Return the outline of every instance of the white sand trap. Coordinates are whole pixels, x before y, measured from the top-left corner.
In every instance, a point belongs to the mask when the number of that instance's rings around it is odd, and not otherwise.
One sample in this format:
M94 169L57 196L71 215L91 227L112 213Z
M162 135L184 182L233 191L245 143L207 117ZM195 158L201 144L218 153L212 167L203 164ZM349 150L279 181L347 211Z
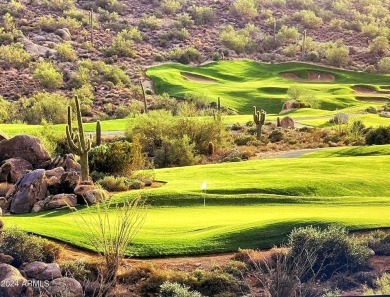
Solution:
M280 75L283 79L284 78L296 81L311 82L332 82L335 80L335 76L333 74L327 73L323 73L311 71L308 74L308 78L302 78L297 75L293 73L283 73Z
M203 83L219 83L216 80L200 75L184 72L181 72L181 75L188 79L188 80Z

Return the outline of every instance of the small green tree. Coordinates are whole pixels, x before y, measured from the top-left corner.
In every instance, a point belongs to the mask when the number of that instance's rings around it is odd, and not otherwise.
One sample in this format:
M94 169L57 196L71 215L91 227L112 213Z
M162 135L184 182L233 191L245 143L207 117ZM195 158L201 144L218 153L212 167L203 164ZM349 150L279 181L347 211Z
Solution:
M51 63L49 62L44 61L39 64L38 65L34 72L34 73L33 77L39 81L42 86L50 90L53 90L59 88L63 83L63 77L62 73L58 71L56 67Z

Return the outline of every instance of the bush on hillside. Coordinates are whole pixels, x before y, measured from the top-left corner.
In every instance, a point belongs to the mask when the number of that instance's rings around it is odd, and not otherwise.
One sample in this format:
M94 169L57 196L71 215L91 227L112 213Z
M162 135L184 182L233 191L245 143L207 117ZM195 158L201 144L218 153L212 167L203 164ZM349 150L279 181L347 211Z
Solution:
M201 54L196 48L189 46L188 47L180 48L175 48L169 51L168 54L169 59L177 61L180 63L184 64L188 64L191 62L200 62L201 58L202 58Z
M0 65L4 67L5 68L12 68L10 67L18 68L22 68L27 67L31 58L30 54L25 50L21 44L15 43L17 44L4 45L0 46Z
M159 297L199 297L203 296L198 292L194 291L191 291L189 287L184 285L180 285L179 283L173 283L166 281L160 287Z
M370 130L366 135L366 144L371 145L377 145L390 144L390 126L384 127L386 126L380 126L380 127Z
M18 116L20 120L29 124L41 124L43 120L49 123L56 124L65 123L67 119L67 107L69 104L69 100L65 97L59 94L55 93L49 93L45 92L43 93L38 93L29 98L22 98L17 102Z
M41 85L46 88L50 90L53 90L59 88L63 83L63 76L61 72L57 70L57 69L53 64L49 62L44 61L39 64L38 65L35 70L33 75L34 79L38 80Z

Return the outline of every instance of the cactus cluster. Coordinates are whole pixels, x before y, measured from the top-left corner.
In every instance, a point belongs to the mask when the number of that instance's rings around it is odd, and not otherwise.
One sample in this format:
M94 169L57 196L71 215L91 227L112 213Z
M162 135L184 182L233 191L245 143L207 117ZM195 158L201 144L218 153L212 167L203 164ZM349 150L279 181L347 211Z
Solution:
M264 110L258 111L257 110L255 106L253 108L253 118L256 125L256 128L257 140L259 140L261 139L262 127L265 121L266 112Z
M88 181L89 179L88 153L91 149L92 143L91 137L86 137L83 127L80 106L77 96L75 98L76 110L76 114L78 127L75 132L72 126L72 113L71 106L68 106L68 122L66 128L66 133L68 146L71 152L76 155L80 156L81 174L82 181ZM96 145L101 145L101 126L100 121L97 121L96 128Z

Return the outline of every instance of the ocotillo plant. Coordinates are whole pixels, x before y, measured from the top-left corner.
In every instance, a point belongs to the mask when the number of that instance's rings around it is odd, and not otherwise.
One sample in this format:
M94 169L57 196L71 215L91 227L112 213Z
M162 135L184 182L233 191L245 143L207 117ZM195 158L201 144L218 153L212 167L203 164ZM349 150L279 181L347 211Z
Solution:
M77 155L80 157L81 173L81 177L82 181L89 181L88 153L91 148L91 138L85 138L84 131L82 124L82 119L81 115L80 106L77 96L75 97L76 109L76 114L78 126L78 131L73 134L71 123L72 120L71 115L71 111L68 107L68 124L66 127L66 132L68 145L72 153Z
M257 112L255 105L253 108L253 118L256 125L256 128L257 140L260 140L262 131L262 125L264 124L265 120L266 113L264 110L258 111Z

